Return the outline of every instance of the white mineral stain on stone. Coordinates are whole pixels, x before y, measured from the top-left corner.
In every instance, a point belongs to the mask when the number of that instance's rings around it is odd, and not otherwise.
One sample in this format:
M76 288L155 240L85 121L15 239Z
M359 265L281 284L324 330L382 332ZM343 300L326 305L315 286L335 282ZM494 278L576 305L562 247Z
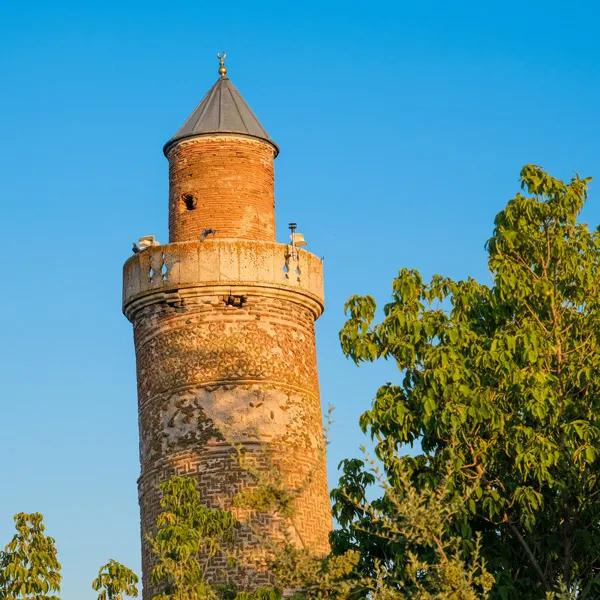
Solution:
M306 401L299 395L290 394L279 390L263 390L258 386L245 387L235 386L224 386L213 390L203 389L178 394L170 398L162 405L160 419L162 426L164 448L172 448L192 439L197 439L206 435L206 429L201 426L209 420L228 442L232 443L252 441L271 441L275 439L288 437L294 433L303 434L301 427L305 420L303 405ZM314 435L309 434L310 443L314 447L319 446L318 441Z
M274 390L261 390L257 385L248 389L237 386L230 389L220 388L212 392L202 391L200 401L206 414L220 430L219 424L227 424L224 436L232 441L267 440L289 434L290 427L294 428L293 421L300 418L299 399L293 402L285 392Z

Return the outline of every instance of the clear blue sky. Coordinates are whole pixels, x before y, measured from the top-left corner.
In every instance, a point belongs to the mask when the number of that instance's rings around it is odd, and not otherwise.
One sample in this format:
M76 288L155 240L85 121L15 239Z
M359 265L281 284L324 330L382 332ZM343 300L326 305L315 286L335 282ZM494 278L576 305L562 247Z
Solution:
M131 328L120 312L121 267L135 238L148 233L167 239L167 164L160 150L217 77L215 51L226 49L230 76L282 150L276 163L279 239L286 240L286 223L296 220L314 252L325 256L327 309L317 328L323 402L337 406L329 456L331 484L336 481L336 465L342 457L355 454L363 439L356 423L380 383L396 375L387 365L358 369L342 357L336 335L343 321L343 301L353 293L371 293L384 302L392 276L403 266L460 277L487 278L484 247L495 215L518 188L518 172L523 163L534 162L567 179L575 172L600 177L600 15L595 2L375 2L236 2L192 1L5 2L0 5L0 156L2 224L0 387L0 545L10 538L13 512L38 510L45 514L49 532L57 538L64 569L63 600L93 599L89 584L99 565L112 556L138 569L137 442L135 370ZM594 225L600 222L599 193L594 186L585 218Z

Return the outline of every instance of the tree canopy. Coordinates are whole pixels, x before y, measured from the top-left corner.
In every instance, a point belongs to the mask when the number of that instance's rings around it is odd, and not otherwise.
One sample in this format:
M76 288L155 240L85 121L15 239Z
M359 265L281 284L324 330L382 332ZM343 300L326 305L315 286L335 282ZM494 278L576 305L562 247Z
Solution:
M117 561L111 560L100 568L98 575L92 583L93 590L98 591L98 600L122 600L126 597L138 597L138 590L137 586L139 578L132 570Z
M60 600L53 592L59 592L61 579L60 571L61 567L58 558L54 539L46 535L43 517L40 513L19 513L14 516L16 532L12 539L0 553L0 599L5 600Z
M462 553L472 552L476 534L481 536L481 552L495 581L491 597L537 599L559 586L582 599L600 595L600 233L577 220L586 199L589 179L576 176L566 183L529 164L521 172L522 189L496 217L494 233L487 245L492 282L489 286L470 279L456 281L436 274L428 283L416 270L403 269L392 283L392 298L379 317L373 297L351 297L345 306L349 318L340 333L342 348L356 363L385 359L396 361L400 381L383 384L359 423L373 437L388 487L394 491L405 468L417 489L436 488L444 483L458 499L465 498L464 510L456 512L447 528L462 539ZM366 490L372 482L363 463L345 461L345 473L334 495L334 513L342 528L333 535L336 552L354 549L361 553L361 570L372 573L376 559L387 565L389 578L401 581L408 567L402 539L391 545L365 509ZM375 507L392 519L395 506L386 492ZM406 444L414 446L415 456L402 456ZM427 561L428 548L420 548L419 557Z
M157 532L149 541L157 562L152 571L152 580L159 590L153 600L188 600L192 598L217 599L217 594L206 579L206 559L214 556L223 550L226 542L231 535L235 521L230 512L207 508L202 502L194 481L188 477L173 476L161 484L162 496L160 503L162 510L157 519Z

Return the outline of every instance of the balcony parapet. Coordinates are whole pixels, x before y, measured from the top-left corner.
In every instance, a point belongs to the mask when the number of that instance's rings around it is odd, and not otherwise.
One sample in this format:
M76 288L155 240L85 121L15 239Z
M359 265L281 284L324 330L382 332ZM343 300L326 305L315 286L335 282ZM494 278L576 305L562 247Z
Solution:
M322 260L313 254L281 243L232 239L208 239L203 241L181 242L150 247L129 258L124 264L123 293L123 312L129 319L136 310L148 304L163 301L170 301L197 295L254 293L285 297L309 306L317 319L323 311L323 275Z

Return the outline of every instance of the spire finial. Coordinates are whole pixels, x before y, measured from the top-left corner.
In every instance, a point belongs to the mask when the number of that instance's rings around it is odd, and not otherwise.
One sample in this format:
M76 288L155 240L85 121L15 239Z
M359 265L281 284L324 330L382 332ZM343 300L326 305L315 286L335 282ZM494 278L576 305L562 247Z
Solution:
M217 53L217 57L219 61L219 67L218 72L222 80L227 78L227 69L225 65L225 59L227 55L224 51L222 51Z

